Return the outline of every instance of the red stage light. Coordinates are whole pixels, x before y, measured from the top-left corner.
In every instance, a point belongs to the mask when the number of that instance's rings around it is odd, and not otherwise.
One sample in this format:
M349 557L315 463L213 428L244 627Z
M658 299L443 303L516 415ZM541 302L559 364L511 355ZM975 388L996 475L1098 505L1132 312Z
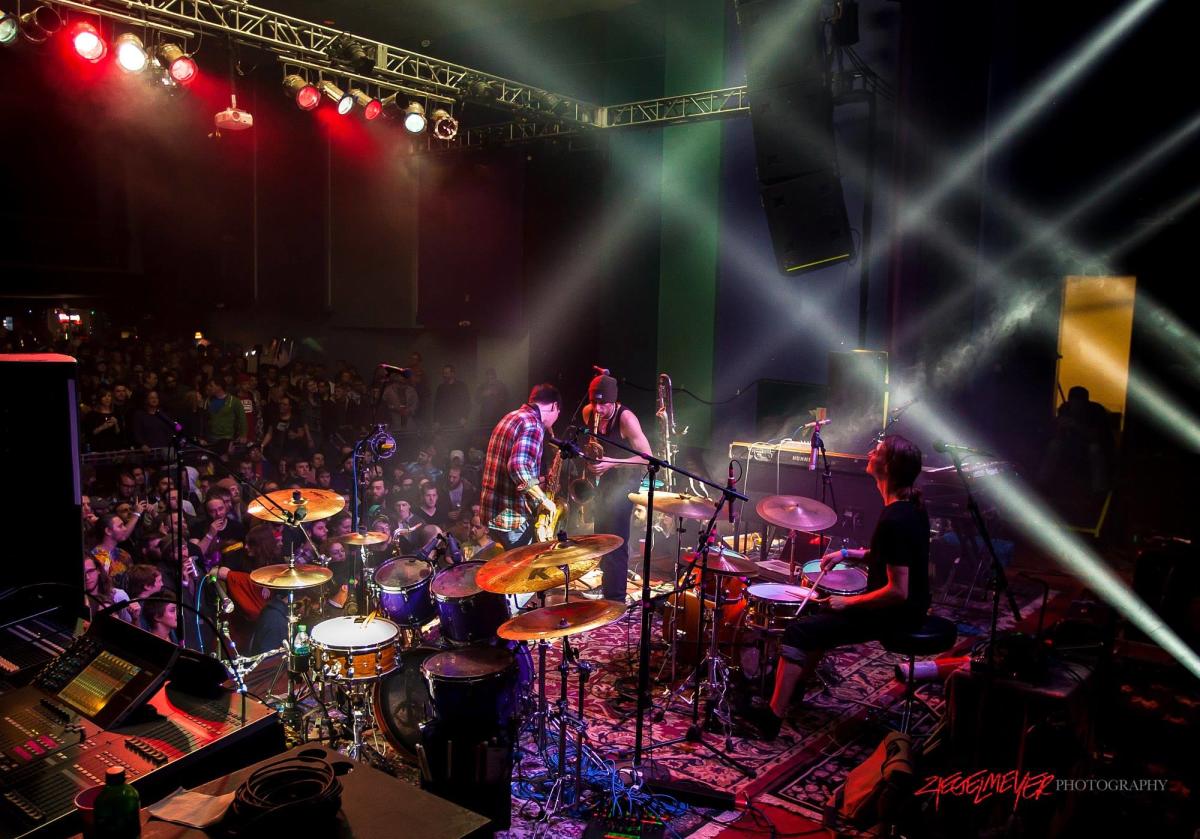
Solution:
M92 24L84 22L76 25L72 38L72 44L77 54L82 58L92 63L96 63L103 59L107 53L107 45L98 31Z
M382 103L376 99L372 99L364 108L364 118L367 120L374 120L382 113Z
M173 61L168 69L171 76L178 84L186 85L195 79L198 69L196 63L192 58L185 56Z
M296 96L296 104L303 110L309 111L315 109L318 105L320 101L320 94L316 87L308 85L300 89Z

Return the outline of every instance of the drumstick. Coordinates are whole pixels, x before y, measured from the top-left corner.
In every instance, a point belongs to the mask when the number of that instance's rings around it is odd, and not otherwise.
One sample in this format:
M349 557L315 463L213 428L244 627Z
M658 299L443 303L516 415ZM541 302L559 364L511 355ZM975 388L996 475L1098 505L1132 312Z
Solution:
M797 609L796 614L799 615L803 610L807 604L817 592L819 584L827 572L822 570L817 579L810 588L808 593L804 600Z
M374 619L377 613L375 609L372 612L368 614L362 625L365 627Z

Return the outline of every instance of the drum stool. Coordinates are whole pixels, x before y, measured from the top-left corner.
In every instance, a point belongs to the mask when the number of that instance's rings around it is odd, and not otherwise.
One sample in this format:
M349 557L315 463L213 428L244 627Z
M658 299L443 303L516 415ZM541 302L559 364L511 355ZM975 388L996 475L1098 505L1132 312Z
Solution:
M957 627L953 621L931 615L926 617L923 624L915 630L896 633L881 640L881 644L887 651L908 657L908 676L903 700L904 706L899 730L906 734L910 733L913 703L918 701L935 719L941 716L917 694L916 681L913 676L916 656L930 656L945 652L952 648L957 640Z

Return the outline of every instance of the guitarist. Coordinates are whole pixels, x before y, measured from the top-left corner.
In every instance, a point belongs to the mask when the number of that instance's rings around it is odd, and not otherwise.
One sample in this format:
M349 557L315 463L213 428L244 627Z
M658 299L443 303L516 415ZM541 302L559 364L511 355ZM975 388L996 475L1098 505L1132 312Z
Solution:
M530 543L535 535L535 517L553 517L557 511L553 501L542 489L540 471L545 434L552 428L560 413L561 400L558 389L547 383L533 387L526 403L505 415L493 429L487 449L482 477L481 512L491 537L506 550ZM538 534L541 540L553 538L552 534Z

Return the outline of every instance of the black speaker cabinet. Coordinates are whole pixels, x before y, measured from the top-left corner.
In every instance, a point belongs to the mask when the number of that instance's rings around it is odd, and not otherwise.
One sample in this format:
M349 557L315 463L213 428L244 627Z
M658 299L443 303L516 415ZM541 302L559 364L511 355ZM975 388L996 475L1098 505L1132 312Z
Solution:
M752 127L756 151L757 174L777 264L782 273L798 273L850 259L852 244L837 164L833 127L833 108L825 46L825 27L818 4L798 4L789 0L740 0L736 13L745 54Z
M39 582L59 583L78 591L76 595L62 588L63 602L83 602L81 500L77 380L77 361L69 356L49 354L0 355L0 451L0 461L5 467L5 499L9 514L6 529L6 551L9 555L0 588L15 588Z

